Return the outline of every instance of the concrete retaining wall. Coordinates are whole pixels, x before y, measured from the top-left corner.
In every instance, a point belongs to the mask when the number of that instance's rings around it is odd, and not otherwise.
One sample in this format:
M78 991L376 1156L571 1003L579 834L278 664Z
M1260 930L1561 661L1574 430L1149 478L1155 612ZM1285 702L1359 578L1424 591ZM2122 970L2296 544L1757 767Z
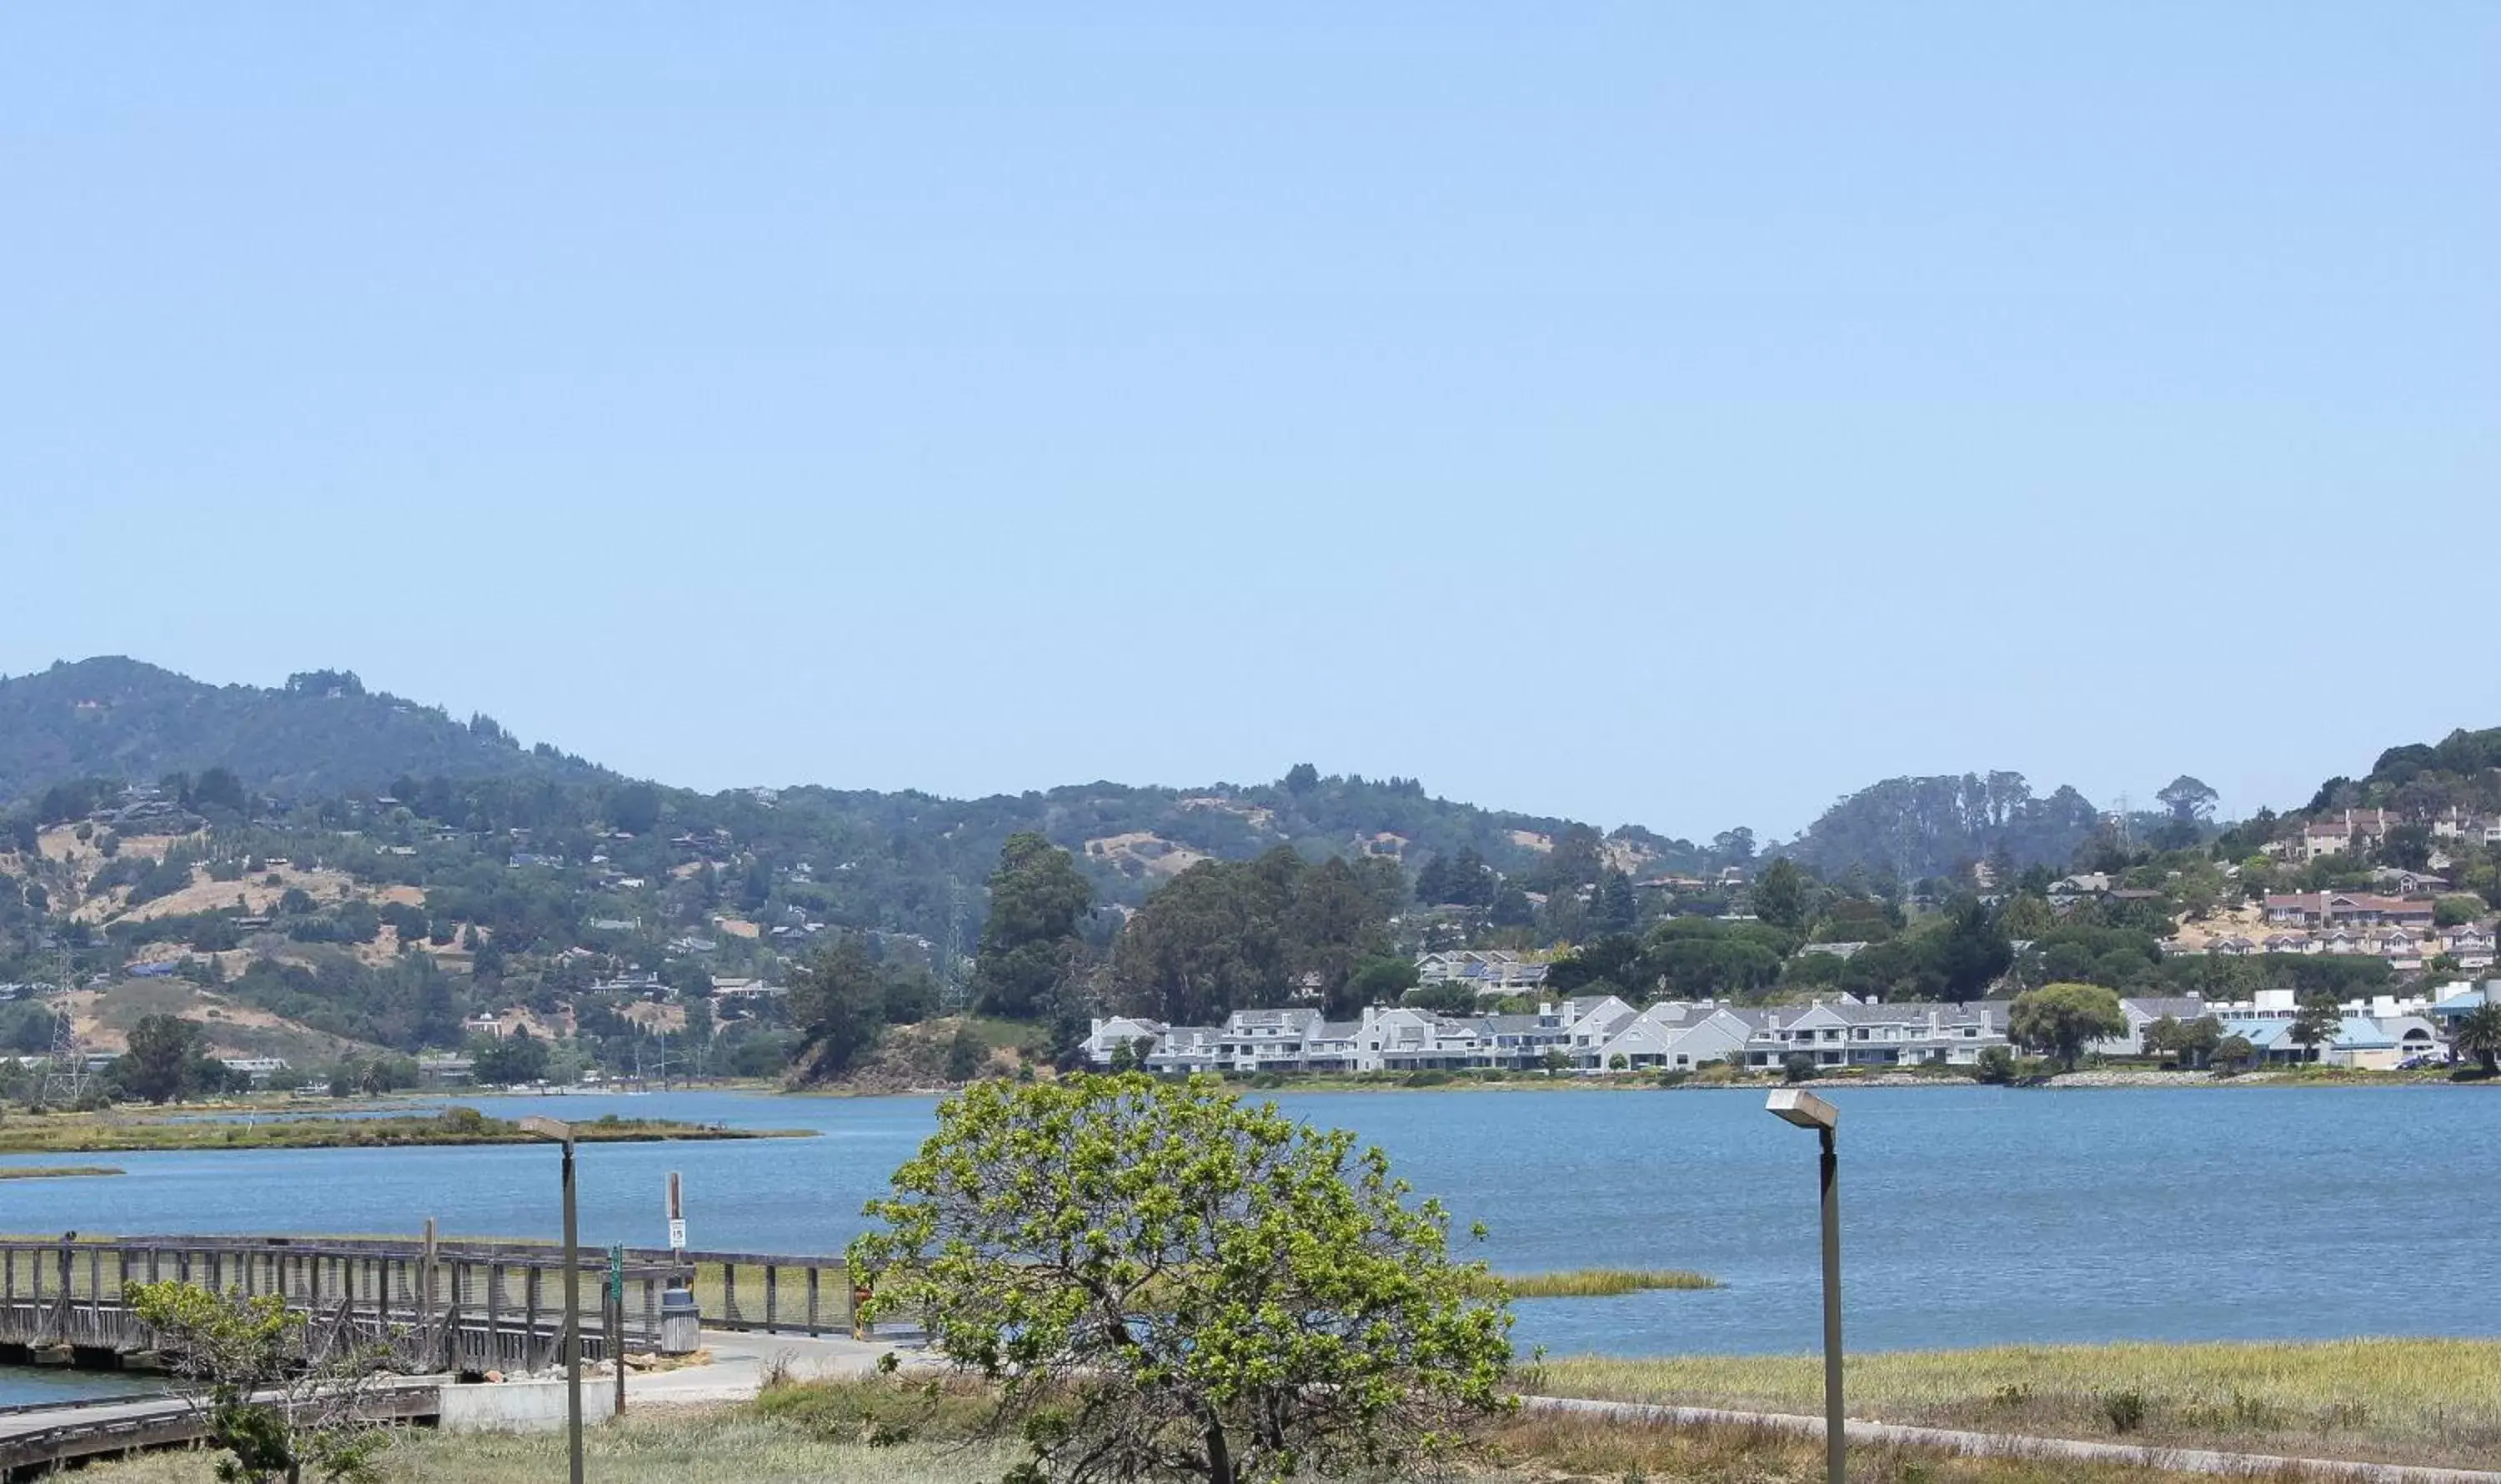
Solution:
M443 1386L439 1428L445 1433L533 1433L561 1431L567 1426L568 1414L564 1380L560 1378ZM584 1423L604 1422L614 1415L614 1379L585 1376L582 1387Z

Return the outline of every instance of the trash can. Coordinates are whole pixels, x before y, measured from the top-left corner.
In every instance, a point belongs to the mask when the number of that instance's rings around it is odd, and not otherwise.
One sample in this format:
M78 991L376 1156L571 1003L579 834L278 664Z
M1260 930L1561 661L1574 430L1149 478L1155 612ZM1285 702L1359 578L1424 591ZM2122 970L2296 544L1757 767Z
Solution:
M689 1290L682 1287L671 1287L662 1292L660 1305L660 1354L681 1357L692 1353L700 1347L701 1315L695 1298Z

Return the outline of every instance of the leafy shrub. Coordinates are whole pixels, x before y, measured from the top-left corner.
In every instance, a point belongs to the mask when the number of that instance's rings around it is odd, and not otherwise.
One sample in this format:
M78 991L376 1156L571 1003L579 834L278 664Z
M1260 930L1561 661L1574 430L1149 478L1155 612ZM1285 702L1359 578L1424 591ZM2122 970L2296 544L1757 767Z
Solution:
M2017 1063L2013 1052L2007 1047L1993 1046L1983 1049L1973 1066L1971 1074L1976 1081L1991 1085L2008 1085L2014 1082L2017 1074Z
M2144 1424L2150 1409L2144 1393L2135 1389L2126 1389L2104 1394L2100 1399L2103 1413L2113 1432L2123 1434L2137 1432Z

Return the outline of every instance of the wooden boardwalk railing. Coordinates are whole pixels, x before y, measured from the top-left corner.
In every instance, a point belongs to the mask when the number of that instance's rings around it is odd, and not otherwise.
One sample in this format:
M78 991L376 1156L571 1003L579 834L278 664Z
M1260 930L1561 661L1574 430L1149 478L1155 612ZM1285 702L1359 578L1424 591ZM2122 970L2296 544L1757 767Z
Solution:
M121 1301L129 1286L172 1278L246 1295L275 1294L308 1316L307 1344L328 1345L347 1335L388 1343L413 1369L538 1369L553 1363L563 1322L563 1256L551 1245L451 1240L160 1234L103 1238L0 1239L0 1346L130 1352L153 1349L155 1339ZM620 1341L627 1352L654 1350L661 1342L662 1294L673 1285L689 1288L707 1328L815 1334L850 1330L854 1312L848 1271L841 1258L634 1248L623 1253ZM584 1358L606 1357L602 1300L611 1265L604 1249L582 1253Z
M206 1435L205 1420L197 1406L176 1397L122 1397L0 1408L0 1481L50 1476L65 1466L95 1457L195 1442ZM440 1414L443 1377L431 1377L385 1383L369 1388L356 1401L357 1414L372 1422L411 1422L428 1420Z

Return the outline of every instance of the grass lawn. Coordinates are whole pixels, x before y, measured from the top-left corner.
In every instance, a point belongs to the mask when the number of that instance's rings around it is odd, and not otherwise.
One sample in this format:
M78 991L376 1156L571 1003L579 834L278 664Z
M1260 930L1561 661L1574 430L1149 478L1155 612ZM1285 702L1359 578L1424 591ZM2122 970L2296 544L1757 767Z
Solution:
M1851 1358L1845 1384L1849 1412L1853 1418L2086 1439L2215 1447L2238 1451L2486 1467L2501 1451L2501 1340L2358 1339L2309 1343L2129 1344L1869 1354ZM1566 1358L1548 1362L1526 1384L1541 1394L1812 1414L1821 1409L1821 1361L1806 1357Z

